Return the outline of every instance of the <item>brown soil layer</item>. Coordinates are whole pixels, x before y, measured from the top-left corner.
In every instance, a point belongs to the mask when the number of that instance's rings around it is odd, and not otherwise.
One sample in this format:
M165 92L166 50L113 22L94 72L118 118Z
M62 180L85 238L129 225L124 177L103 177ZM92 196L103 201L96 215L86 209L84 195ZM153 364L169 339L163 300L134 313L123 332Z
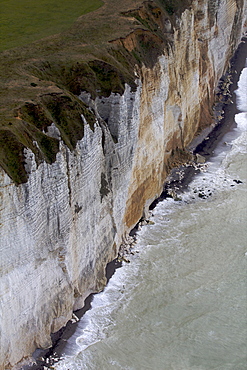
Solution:
M154 0L150 2L139 0L127 0L123 1L105 0L103 6L95 11L81 16L68 30L60 34L54 35L22 47L6 50L0 53L0 165L16 185L27 182L28 176L25 167L24 148L29 148L35 155L35 159L38 164L43 161L54 163L59 147L58 140L47 135L47 127L53 122L59 130L64 143L72 150L84 134L84 125L81 119L81 113L85 116L88 123L92 126L95 121L95 116L88 107L78 97L81 91L88 91L94 99L97 96L109 96L111 92L122 94L126 82L132 89L136 89L134 67L144 65L151 67L156 63L157 57L163 53L164 49L169 49L171 35L163 30L163 18L168 19L175 28L177 15L190 4L192 0ZM32 143L37 141L38 147Z

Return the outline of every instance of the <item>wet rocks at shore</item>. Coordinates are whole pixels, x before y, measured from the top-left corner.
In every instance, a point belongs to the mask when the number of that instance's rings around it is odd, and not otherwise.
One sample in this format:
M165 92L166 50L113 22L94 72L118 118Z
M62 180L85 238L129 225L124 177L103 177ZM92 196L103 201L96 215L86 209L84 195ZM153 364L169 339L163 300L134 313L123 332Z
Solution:
M135 250L134 247L137 242L136 237L136 235L133 236L129 235L123 241L120 246L117 259L119 263L120 262L123 262L130 263L130 261L128 257L128 255L132 254L133 255L139 252Z

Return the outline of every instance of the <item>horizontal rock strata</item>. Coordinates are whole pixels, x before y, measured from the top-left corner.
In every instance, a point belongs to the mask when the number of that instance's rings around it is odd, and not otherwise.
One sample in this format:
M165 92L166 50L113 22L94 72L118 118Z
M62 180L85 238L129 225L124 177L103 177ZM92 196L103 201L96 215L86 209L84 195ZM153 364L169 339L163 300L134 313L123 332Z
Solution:
M171 167L172 158L182 152L199 131L212 123L212 109L215 89L219 79L226 71L230 59L240 40L246 16L246 1L236 0L196 0L184 2L186 6L179 12L174 1L160 1L132 2L139 7L125 9L121 16L133 25L131 31L109 41L107 54L115 55L113 64L97 58L91 58L88 81L97 75L99 79L91 87L82 81L86 69L72 76L66 88L56 87L52 94L48 91L33 102L21 103L16 111L24 132L28 132L34 120L43 122L39 129L33 127L30 145L19 138L22 177L13 174L13 169L9 170L7 161L0 172L0 296L0 369L7 369L33 352L37 348L46 348L51 345L50 333L57 331L72 317L73 310L81 308L87 295L102 289L105 283L105 265L117 256L119 246L141 217L147 213L149 205L160 195L165 180ZM66 114L72 117L73 125L64 125ZM111 1L107 1L105 7L111 6ZM51 75L52 82L58 77ZM105 75L99 75L103 69Z

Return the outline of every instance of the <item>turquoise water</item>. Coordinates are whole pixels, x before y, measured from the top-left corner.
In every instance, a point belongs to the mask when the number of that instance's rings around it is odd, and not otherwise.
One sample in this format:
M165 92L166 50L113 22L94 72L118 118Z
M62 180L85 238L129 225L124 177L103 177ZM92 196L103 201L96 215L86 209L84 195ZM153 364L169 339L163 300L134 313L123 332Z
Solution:
M247 67L242 72L237 93L237 101L240 112L235 118L238 127L224 137L225 150L217 152L204 169L193 181L179 202L167 198L154 209L151 219L154 224L142 227L138 235L138 242L135 248L138 252L130 258L131 262L118 269L103 292L94 297L91 310L84 315L75 334L68 342L63 360L55 365L56 370L72 370L85 369L100 370L117 369L140 370L150 369L159 370L209 370L242 370L247 369L247 226ZM199 197L200 193L206 194L204 198Z

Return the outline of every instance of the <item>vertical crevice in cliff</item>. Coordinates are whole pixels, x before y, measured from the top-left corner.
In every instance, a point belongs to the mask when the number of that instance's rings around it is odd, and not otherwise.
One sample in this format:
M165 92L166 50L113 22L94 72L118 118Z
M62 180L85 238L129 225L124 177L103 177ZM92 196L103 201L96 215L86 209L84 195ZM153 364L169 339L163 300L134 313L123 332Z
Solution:
M177 121L178 123L179 128L180 132L181 146L183 150L185 149L184 142L183 128L182 125L182 113L180 113Z
M109 194L110 192L108 181L107 182L105 173L102 172L101 175L101 185L100 189L101 201L102 203L103 198Z
M72 195L71 186L71 178L70 174L69 157L69 148L65 146L66 164L67 183L68 187L69 204L71 208L72 201L71 203L71 193Z
M220 0L208 0L208 7L209 21L209 25L211 29L217 21L217 17L218 9L220 4Z

